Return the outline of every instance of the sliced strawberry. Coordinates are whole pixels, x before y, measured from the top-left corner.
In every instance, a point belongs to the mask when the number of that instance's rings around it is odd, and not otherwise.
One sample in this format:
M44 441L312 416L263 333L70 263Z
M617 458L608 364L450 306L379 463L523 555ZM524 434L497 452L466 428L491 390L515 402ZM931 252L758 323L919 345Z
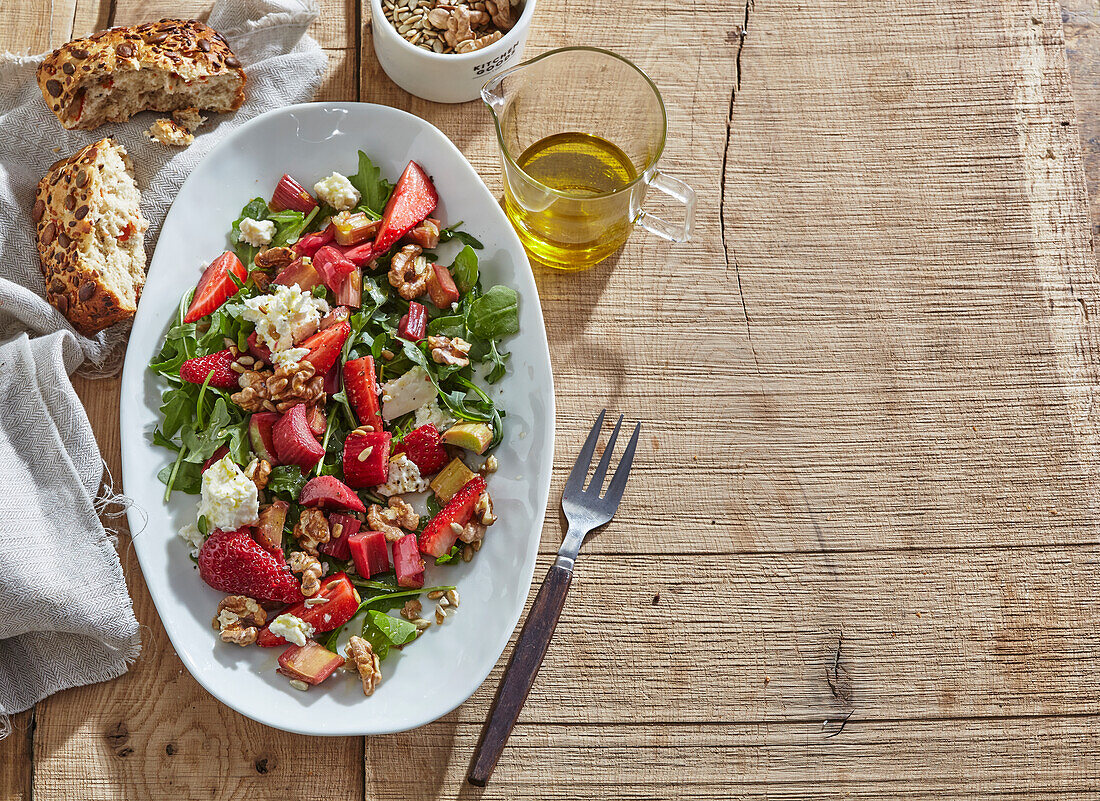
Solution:
M345 362L343 371L344 387L349 402L353 408L360 424L372 426L375 432L380 432L383 428L373 356L365 356Z
M440 471L448 464L450 458L442 443L440 434L434 424L427 424L414 429L405 436L394 451L405 452L411 462L415 463L423 476L431 475Z
M420 536L419 544L420 550L424 553L438 558L449 553L458 536L458 532L468 523L473 514L477 501L486 488L486 483L484 477L476 476L453 496L428 524Z
M188 310L184 318L184 323L192 323L213 312L238 291L241 285L247 278L247 268L233 252L227 251L210 263L204 272L198 283Z
M211 457L204 462L201 471L203 473L215 463L219 461L230 452L226 446L221 446L215 451Z
M327 420L324 412L319 406L310 406L307 412L307 423L311 431L316 437L321 438L324 434L327 424Z
M281 614L288 614L298 618L311 625L316 632L330 631L344 625L356 612L360 603L360 596L345 573L341 572L322 580L319 591L314 597L327 599L327 603L306 606L299 593L299 598L295 605L283 610ZM260 632L257 638L257 644L263 647L271 647L288 644L285 639L270 632L269 628L265 626ZM269 621L278 616L269 614Z
M364 433L350 433L345 441L342 459L344 478L348 485L355 488L365 488L385 483L387 479L391 434L383 431Z
M324 450L308 427L305 404L296 404L273 425L273 439L279 463L289 465L298 465L304 472L312 469L324 457Z
M324 375L336 364L345 341L352 331L349 323L345 321L335 324L314 334L301 343L299 347L305 348L311 352L302 360L311 363L314 367L317 374Z
M422 168L415 161L410 161L397 183L385 207L378 232L374 240L373 255L378 256L384 254L400 239L426 218L436 208L438 196L434 186Z
M409 303L408 312L399 320L398 336L413 342L417 342L425 337L428 320L426 308L421 304L414 301Z
M409 533L393 544L393 553L394 567L398 585L402 587L413 588L422 588L424 584L425 563L417 549L416 535Z
M435 263L429 276L428 285L428 294L433 304L440 309L449 309L452 303L457 302L461 296L459 291L450 272L446 266Z
M324 391L327 396L330 397L340 390L339 380L340 382L340 373L339 366L334 364L325 375L324 386Z
M336 512L330 512L327 516L332 534L327 542L320 544L318 547L321 552L340 560L346 560L352 557L347 543L351 536L359 532L361 521L354 517ZM336 534L339 525L339 534Z
M234 531L215 530L199 549L198 564L200 576L208 585L224 593L244 595L262 601L294 603L302 599L299 583L282 558L282 550L274 552L263 549L249 534L249 529L245 527Z
M180 367L180 377L185 381L195 384L202 384L210 377L209 385L222 389L236 389L238 385L239 375L232 370L231 366L235 360L232 350L227 349L204 356L197 357L184 361Z
M316 233L309 234L303 237L295 244L293 248L297 256L313 256L319 248L333 241L335 234L335 227L330 223L323 231Z
M266 461L273 466L279 464L277 453L274 443L273 428L281 416L275 412L260 412L252 414L249 420L249 436L252 450L257 457Z
M311 639L306 641L305 646L290 645L279 657L279 666L277 672L293 680L302 681L312 686L320 684L344 664L344 658Z
M295 260L280 271L272 283L285 286L296 286L303 291L310 291L323 283L322 277L315 268L308 257L304 257Z
M269 550L281 549L284 529L289 508L289 504L285 501L280 499L275 499L267 506L261 509L258 522L254 536L259 544Z
M272 211L295 210L307 214L317 206L317 202L306 189L288 174L284 174L275 189L269 206Z
M309 480L300 492L299 503L303 506L325 509L348 509L360 512L365 512L365 507L363 503L351 488L333 476L319 476Z
M349 550L357 571L363 578L369 578L373 575L388 571L390 567L390 563L386 539L384 533L376 531L358 532L350 538L348 544Z

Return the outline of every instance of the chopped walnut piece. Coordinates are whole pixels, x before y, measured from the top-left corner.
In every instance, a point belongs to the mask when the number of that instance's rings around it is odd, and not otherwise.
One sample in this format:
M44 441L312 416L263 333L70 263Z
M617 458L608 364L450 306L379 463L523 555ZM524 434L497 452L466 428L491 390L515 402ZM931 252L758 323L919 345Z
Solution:
M374 691L382 677L380 670L380 661L377 655L373 653L370 643L358 636L351 636L345 654L345 668L349 670L356 670L359 674L362 681L363 691L366 696L370 696Z
M490 16L493 24L503 31L510 30L515 24L516 20L510 0L484 0L486 9Z
M503 35L501 31L495 31L475 39L462 41L455 45L455 53L462 54L473 52L484 48L500 40Z
M213 627L220 630L220 638L224 642L245 646L255 642L258 635L258 629L266 623L266 611L254 600L242 595L232 595L222 599L217 608L217 614L212 622Z
M492 525L497 519L493 511L493 506L491 498L487 490L482 492L477 501L474 508L474 512L475 516L480 523L485 526Z
M485 10L475 10L463 4L453 5L437 5L435 17L429 12L428 22L434 27L444 30L443 37L446 43L453 48L461 42L472 40L476 38L473 28L488 24L491 20L491 16ZM443 17L438 11L442 11L447 15ZM445 25L438 24L445 20Z
M441 221L431 218L427 218L411 230L406 236L410 240L423 249L431 249L436 247L439 243L441 227Z
M238 380L240 391L231 395L231 400L239 406L249 412L274 411L274 405L270 402L266 388L265 381L270 372L244 369ZM241 362L234 362L235 367ZM270 403L271 408L267 409Z
M280 269L290 264L296 257L294 251L288 247L273 247L265 250L256 255L254 259L256 266L262 269Z
M254 362L251 370L243 360L251 357L241 357L234 363L244 369L238 380L241 390L230 397L235 403L250 412L273 411L284 413L297 404L323 404L325 399L324 377L316 375L314 366L310 362L292 363L279 367L273 371L269 369L257 370Z
M293 535L303 550L312 555L317 556L317 545L330 541L330 529L327 519L322 511L318 509L303 508L298 523L294 526Z
M371 530L381 531L389 542L394 542L405 536L407 532L412 532L416 530L419 524L419 517L408 503L399 497L393 495L388 502L388 508L384 508L376 504L371 505L367 513L367 522Z
M291 553L288 562L291 572L297 574L301 574L301 593L308 598L317 594L320 588L320 578L322 574L322 566L317 556L303 551L296 551Z
M419 600L413 599L405 603L401 611L401 615L406 619L410 621L415 621L421 617L422 608L422 604Z
M434 362L443 365L453 365L464 366L470 363L469 354L472 344L458 337L434 336L427 336L427 344Z
M403 247L393 256L388 276L389 283L397 289L399 295L406 300L413 300L423 294L427 289L428 280L432 270L418 245L411 244Z
M458 539L464 543L471 544L476 544L481 542L486 532L486 526L474 520L467 523L462 532L458 535Z
M258 491L262 491L266 488L272 469L272 465L266 460L256 458L245 469L245 475L253 481Z

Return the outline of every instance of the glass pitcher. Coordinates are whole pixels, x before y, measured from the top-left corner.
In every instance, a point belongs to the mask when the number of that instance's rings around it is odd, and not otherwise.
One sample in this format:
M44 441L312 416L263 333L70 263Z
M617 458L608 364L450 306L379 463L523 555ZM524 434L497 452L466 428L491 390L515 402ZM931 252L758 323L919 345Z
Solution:
M629 60L608 51L589 47L570 47L551 51L500 73L484 85L482 95L494 117L503 166L506 212L529 254L537 261L562 270L586 269L606 258L624 244L634 224L675 243L689 240L693 223L694 191L682 181L660 173L656 167L665 143L667 120L662 97L653 82ZM651 187L669 196L683 207L683 221L669 222L642 209L647 190Z

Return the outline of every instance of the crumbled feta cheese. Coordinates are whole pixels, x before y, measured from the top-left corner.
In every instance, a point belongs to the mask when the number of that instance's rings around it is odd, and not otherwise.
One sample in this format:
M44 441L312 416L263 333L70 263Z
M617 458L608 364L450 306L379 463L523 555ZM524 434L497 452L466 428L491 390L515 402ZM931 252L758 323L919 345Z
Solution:
M257 337L273 352L292 348L296 342L316 332L322 316L330 310L324 298L315 298L310 292L301 290L296 283L289 287L278 284L272 294L262 295L244 300L241 316L256 325Z
M247 477L238 465L227 455L207 469L202 476L200 501L198 515L205 517L209 528L231 531L258 523L258 495L255 483Z
M204 537L195 523L189 523L179 530L178 535L186 541L191 548L192 555L197 555L198 550L202 545L204 541Z
M335 172L318 182L314 186L314 191L322 201L338 211L350 210L358 204L361 196L345 175Z
M409 460L405 453L401 453L389 461L387 481L384 485L377 487L378 494L388 496L424 491L428 488L428 480L422 477L416 464Z
M305 348L294 347L284 350L273 352L271 360L276 367L283 367L289 364L297 363L309 355L309 350Z
M422 367L416 366L398 378L383 384L383 403L382 416L385 421L390 421L415 410L436 398L437 391L428 374Z
M260 221L246 216L239 224L239 240L247 243L252 246L257 247L270 243L276 232L275 222L268 220Z
M269 632L301 647L305 646L307 639L313 635L315 629L308 623L292 614L281 614L272 621L269 626Z
M415 427L431 424L435 426L439 431L443 431L453 425L457 421L453 417L443 410L441 406L433 400L416 409L415 414Z

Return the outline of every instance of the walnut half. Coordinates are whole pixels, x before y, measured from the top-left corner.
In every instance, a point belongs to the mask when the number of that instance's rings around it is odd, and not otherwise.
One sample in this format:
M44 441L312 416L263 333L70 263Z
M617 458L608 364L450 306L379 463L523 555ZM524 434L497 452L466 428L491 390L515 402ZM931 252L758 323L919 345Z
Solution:
M266 612L255 600L239 594L225 597L218 605L216 615L212 622L214 628L220 630L220 639L224 642L245 646L255 642L258 635L258 629L266 623Z
M384 534L387 541L395 542L405 536L407 531L411 532L416 530L419 524L419 516L408 503L399 497L393 495L388 502L388 508L384 508L376 504L370 506L367 513L367 522L371 530L380 531Z
M358 636L351 636L345 654L345 669L358 671L362 681L363 691L366 696L371 696L382 677L380 670L380 661L378 657L373 651L369 642Z
M330 540L330 530L328 521L323 512L318 509L303 508L301 512L298 523L294 526L293 534L302 549L313 556L317 556L317 546Z

